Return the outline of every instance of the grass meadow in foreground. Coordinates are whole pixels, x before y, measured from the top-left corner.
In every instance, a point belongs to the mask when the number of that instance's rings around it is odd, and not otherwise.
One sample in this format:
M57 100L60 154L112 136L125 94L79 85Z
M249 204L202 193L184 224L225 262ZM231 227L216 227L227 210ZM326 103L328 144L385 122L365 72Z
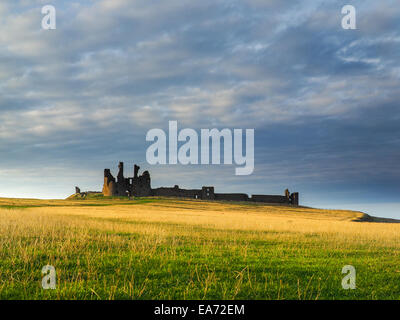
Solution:
M364 214L357 212L255 204L209 202L197 200L158 199L153 198L132 200L102 198L94 199L48 200L0 199L0 299L400 299L400 224L361 222ZM43 290L41 268L50 264L56 268L57 284L56 290ZM342 268L345 264L356 267L356 290L342 290Z

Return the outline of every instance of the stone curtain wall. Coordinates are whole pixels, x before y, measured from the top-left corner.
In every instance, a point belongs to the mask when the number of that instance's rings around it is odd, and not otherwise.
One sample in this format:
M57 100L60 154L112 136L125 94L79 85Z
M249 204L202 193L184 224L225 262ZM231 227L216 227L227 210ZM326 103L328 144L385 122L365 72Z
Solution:
M164 187L153 189L151 187L151 182L150 173L146 171L139 175L140 166L134 165L134 177L124 178L124 165L121 161L118 166L119 170L116 180L111 173L110 169L104 169L104 183L102 192L104 196L136 196L140 197L151 196L178 197L185 198L209 200L244 201L299 205L299 194L296 192L291 194L287 188L283 195L253 195L249 198L248 194L242 193L215 193L213 186L205 186L200 189L181 189L177 184L173 187Z

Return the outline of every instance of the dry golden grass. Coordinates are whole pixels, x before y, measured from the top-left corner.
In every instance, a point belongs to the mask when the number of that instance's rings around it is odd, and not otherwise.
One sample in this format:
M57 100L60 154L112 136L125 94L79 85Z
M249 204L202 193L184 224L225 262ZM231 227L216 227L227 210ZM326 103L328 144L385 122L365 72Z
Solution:
M0 261L0 298L108 299L205 298L293 299L304 298L399 298L399 287L397 283L388 284L384 281L398 281L400 238L400 224L354 222L364 217L361 212L281 206L254 205L171 199L151 199L147 202L118 200L58 200L0 199ZM358 289L349 291L341 289L341 267L347 264L354 264L359 272ZM40 286L41 269L45 264L55 265L57 272L57 289L52 292L42 290Z

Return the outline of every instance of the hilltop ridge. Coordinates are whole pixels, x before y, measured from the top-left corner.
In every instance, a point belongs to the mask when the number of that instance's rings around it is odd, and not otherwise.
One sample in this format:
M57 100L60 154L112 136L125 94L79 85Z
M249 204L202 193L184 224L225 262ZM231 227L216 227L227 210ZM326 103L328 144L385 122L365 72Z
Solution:
M358 222L385 222L396 223L400 222L399 220L374 217L362 212L347 210L321 209L302 206L293 206L285 204L275 204L234 201L192 199L168 197L138 197L132 198L113 196L105 196L101 193L86 193L73 194L64 200L16 199L18 198L0 198L0 209L22 209L52 207L76 207L135 206L135 207L144 205L148 208L155 207L165 207L169 208L173 205L178 212L181 209L199 211L197 210L240 211L261 214L265 213L272 216L279 215L296 215L297 218L351 221Z

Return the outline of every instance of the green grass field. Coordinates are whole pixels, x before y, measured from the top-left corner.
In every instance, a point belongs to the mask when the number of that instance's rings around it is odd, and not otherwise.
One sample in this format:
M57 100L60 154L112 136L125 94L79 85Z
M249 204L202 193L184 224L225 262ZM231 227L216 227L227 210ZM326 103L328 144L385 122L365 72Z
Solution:
M67 200L0 199L0 299L400 299L400 224L390 223L359 222L365 220L373 220L359 212L254 204L211 202L206 201L150 198L133 200L105 198L93 195L86 198L72 197ZM55 290L43 290L41 284L41 268L46 265L54 265L57 275L57 286ZM342 290L341 281L344 276L341 272L343 265L353 265L357 270L356 290Z

